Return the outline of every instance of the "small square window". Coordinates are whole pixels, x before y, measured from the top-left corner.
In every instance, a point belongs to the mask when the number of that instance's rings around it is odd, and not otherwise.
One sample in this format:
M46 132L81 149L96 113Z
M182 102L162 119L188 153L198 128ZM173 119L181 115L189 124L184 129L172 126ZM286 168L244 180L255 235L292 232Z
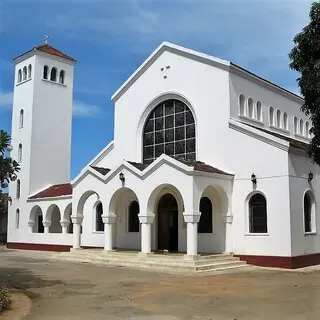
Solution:
M155 142L156 144L163 143L164 141L164 131L158 131L160 132L156 132L155 135Z
M195 137L195 125L193 124L191 125L187 125L186 128L186 139Z
M166 116L165 119L165 129L173 128L174 126L174 116L172 115L170 116Z
M185 141L179 141L175 143L175 153L176 155L179 154L185 153Z
M155 129L156 131L161 130L163 130L163 125L164 123L163 118L156 118L155 121Z
M164 113L163 111L164 109L162 104L161 107L160 105L157 109L156 107L155 113L155 117L162 117Z
M174 143L169 143L165 145L165 153L170 156L171 154L171 156L174 155Z
M172 115L174 113L174 109L173 100L169 100L165 102L165 115Z
M154 131L154 120L150 119L149 119L146 125L145 130L146 134L148 132L150 132Z
M185 138L185 127L178 127L180 128L176 128L175 131L175 140L184 140Z
M170 130L165 130L165 142L172 142L174 139L174 129L168 129Z
M185 106L181 101L175 100L175 112L177 113L185 111Z
M155 157L159 157L160 155L164 153L164 144L158 144L160 145L156 145L155 148Z
M190 110L189 109L186 113L186 124L193 124L194 122L193 116Z
M195 139L188 139L186 142L186 152L189 153L193 153L195 150Z
M155 144L154 143L154 133L146 133L144 137L144 145L146 146Z
M185 113L178 113L180 114L176 114L175 117L175 126L183 126L185 122Z
M154 158L154 146L149 146L151 147L145 147L144 150L144 157L145 159L149 159Z

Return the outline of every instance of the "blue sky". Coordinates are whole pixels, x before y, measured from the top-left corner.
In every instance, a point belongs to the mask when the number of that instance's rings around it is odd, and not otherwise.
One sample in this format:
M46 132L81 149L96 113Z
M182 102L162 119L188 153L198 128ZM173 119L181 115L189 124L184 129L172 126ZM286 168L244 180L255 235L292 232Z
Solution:
M63 0L0 0L0 128L10 132L13 82L13 71L12 58L43 42L45 33L50 36L49 44L74 57L79 61L76 66L74 84L74 106L72 148L72 178L113 138L113 104L109 98L126 79L163 40L168 41L216 56L233 62L253 72L290 90L297 92L296 79L297 75L288 68L288 54L292 46L292 37L308 23L308 13L312 1L302 0L156 0Z

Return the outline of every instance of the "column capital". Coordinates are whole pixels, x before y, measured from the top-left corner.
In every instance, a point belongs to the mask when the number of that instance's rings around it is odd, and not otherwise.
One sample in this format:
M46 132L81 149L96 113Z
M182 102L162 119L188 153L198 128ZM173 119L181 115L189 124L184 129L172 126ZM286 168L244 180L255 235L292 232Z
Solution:
M50 227L51 225L51 221L47 220L45 220L42 222L44 227Z
M226 212L228 213L223 213L221 214L223 219L224 223L232 224L233 220L233 213L231 212Z
M29 220L28 223L29 228L30 227L34 227L35 225L35 221L33 220Z
M194 211L195 212L183 212L184 220L187 223L198 223L200 219L201 213L202 212L198 212Z
M139 220L140 223L143 224L152 224L154 220L155 216L155 214L150 212L146 214L144 213L140 213L138 214Z
M116 223L116 219L117 217L115 213L106 213L101 216L104 224L112 224Z
M67 220L64 219L60 221L61 227L68 227L70 223L70 222L71 221Z
M71 219L73 224L81 224L83 220L83 215L71 215Z

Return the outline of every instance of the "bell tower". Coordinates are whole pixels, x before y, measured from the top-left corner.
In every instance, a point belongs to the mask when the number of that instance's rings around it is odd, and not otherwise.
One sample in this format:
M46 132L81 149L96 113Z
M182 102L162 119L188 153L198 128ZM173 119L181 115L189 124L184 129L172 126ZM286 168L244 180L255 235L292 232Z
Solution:
M73 94L73 77L76 60L51 46L47 43L48 37L46 37L45 43L34 48L13 59L15 66L14 77L14 84L11 143L13 148L11 156L19 162L21 169L16 180L10 184L9 192L12 202L10 209L9 220L17 209L22 211L27 204L28 197L50 185L70 182L71 148L72 106ZM13 229L9 222L8 230Z

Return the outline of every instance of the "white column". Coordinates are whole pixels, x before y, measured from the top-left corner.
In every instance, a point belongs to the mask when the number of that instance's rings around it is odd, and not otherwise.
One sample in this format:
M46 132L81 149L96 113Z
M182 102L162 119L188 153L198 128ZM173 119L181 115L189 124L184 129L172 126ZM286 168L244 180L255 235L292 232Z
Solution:
M28 223L28 231L29 233L33 233L33 229L35 225L35 221L33 220L29 220Z
M197 256L198 252L197 244L198 232L197 233L199 219L200 221L201 212L184 212L183 214L185 222L187 223L187 256L193 257Z
M232 212L228 212L226 213L222 213L222 217L226 227L225 230L226 234L225 235L225 252L233 252L233 237L232 230L233 216Z
M104 235L105 239L104 248L105 252L109 252L113 250L113 226L116 222L116 218L117 218L116 214L112 213L107 213L109 214L104 214L101 216L104 224Z
M66 234L68 233L68 229L70 222L69 220L61 220L60 222L62 229L62 234Z
M146 214L139 213L139 219L141 226L141 252L144 256L151 253L151 244L152 224L154 220L155 215L154 213L150 213Z
M76 250L81 249L81 224L83 220L83 215L77 215L73 216L72 214L71 218L73 225L73 246L72 250Z
M45 234L49 233L49 228L51 225L51 221L45 220L47 221L43 221L44 231L44 233L47 233Z

